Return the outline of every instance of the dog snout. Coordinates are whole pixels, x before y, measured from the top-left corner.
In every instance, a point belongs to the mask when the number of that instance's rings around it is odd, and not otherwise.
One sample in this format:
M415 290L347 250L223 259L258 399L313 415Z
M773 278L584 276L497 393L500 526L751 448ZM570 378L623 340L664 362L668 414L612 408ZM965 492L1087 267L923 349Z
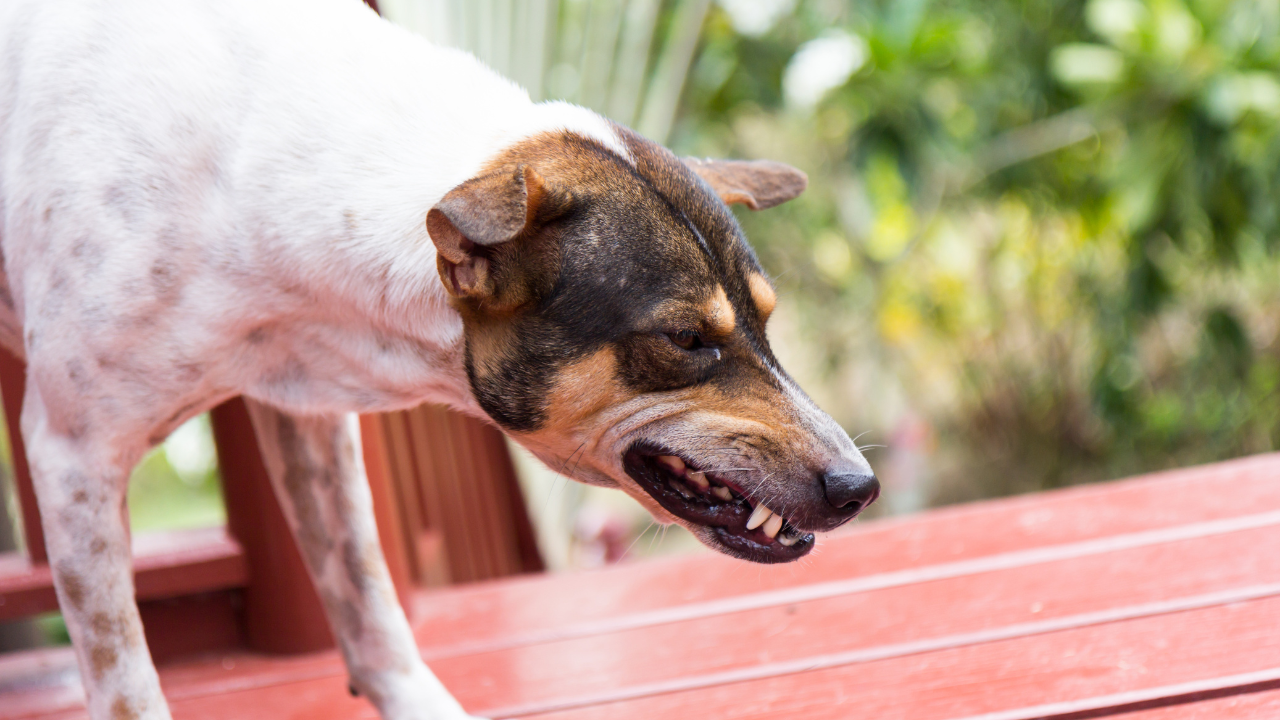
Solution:
M849 469L832 469L822 474L822 485L827 502L841 514L851 518L879 497L880 485L878 479L871 470Z

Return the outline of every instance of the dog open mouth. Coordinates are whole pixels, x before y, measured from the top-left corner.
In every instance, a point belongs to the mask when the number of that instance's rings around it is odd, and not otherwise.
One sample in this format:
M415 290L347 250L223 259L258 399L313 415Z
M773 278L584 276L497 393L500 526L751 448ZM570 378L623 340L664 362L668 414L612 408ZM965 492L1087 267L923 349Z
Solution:
M710 530L710 536L730 554L755 562L766 563L789 562L806 554L814 547L814 535L795 528L780 514L748 496L733 480L715 472L701 470L690 460L672 452L641 443L634 446L625 453L623 463L628 474L666 510L681 519Z

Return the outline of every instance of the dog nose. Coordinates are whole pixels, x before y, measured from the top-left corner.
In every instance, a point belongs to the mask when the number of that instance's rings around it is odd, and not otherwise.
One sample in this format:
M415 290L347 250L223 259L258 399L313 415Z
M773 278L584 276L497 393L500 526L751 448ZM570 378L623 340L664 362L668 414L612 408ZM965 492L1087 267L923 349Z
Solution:
M875 475L868 471L856 472L829 472L823 475L823 481L825 496L830 504L843 512L856 514L876 499L880 491L880 485Z

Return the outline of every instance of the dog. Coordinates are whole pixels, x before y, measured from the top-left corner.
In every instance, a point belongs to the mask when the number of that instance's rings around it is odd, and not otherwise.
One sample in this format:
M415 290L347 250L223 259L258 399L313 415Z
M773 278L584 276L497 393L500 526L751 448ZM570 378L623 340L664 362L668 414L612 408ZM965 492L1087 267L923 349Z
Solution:
M679 523L714 549L758 563L794 561L814 547L814 534L846 523L879 495L875 476L848 435L781 370L765 336L775 292L726 204L766 208L795 197L807 185L804 174L781 163L683 160L622 126L568 103L532 103L526 93L464 53L430 45L349 0L0 0L0 342L27 361L22 425L57 590L94 720L169 718L135 605L124 504L126 479L139 458L185 420L236 394L245 397L275 488L323 602L353 685L389 720L468 717L421 660L381 555L362 466L356 415L436 401L488 420L553 467L569 467L578 481L622 489L665 523Z

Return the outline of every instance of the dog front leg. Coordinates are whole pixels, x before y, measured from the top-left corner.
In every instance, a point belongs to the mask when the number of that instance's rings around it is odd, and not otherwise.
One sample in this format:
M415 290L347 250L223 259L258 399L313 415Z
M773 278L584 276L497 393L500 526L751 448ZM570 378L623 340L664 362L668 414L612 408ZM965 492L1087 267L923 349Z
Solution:
M75 650L92 720L166 720L170 717L146 643L135 599L125 501L128 472L136 455L128 452L129 438L118 437L106 423L90 425L60 416L51 417L35 381L29 384L24 402L22 424L59 604Z
M352 687L373 701L385 720L455 720L469 717L422 661L403 610L400 606L379 543L369 491L360 454L357 416L295 416L251 400L247 402L271 480L321 598L350 674Z

